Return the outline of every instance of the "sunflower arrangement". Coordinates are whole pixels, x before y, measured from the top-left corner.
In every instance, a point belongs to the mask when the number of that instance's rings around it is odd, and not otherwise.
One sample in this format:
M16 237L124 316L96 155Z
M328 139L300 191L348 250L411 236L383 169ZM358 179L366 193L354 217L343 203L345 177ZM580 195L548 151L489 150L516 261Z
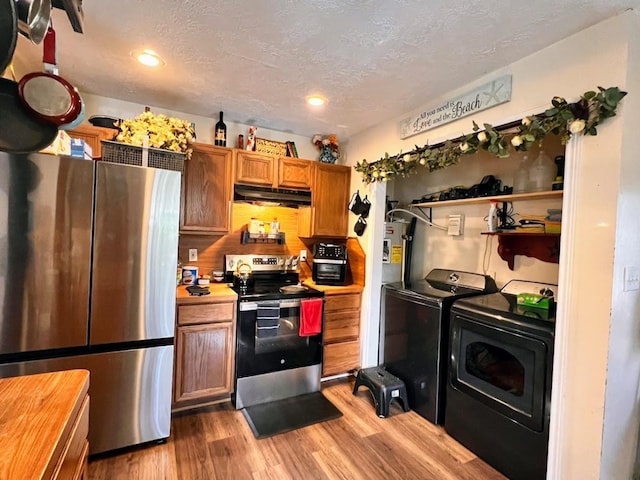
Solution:
M187 158L190 158L191 151L190 144L194 138L194 130L191 123L177 118L167 116L162 114L156 115L149 111L146 111L131 120L124 120L120 125L121 132L117 135L116 140L123 143L139 146L144 146L145 137L148 137L148 146L155 148L168 150L187 154Z
M511 149L518 151L526 151L535 143L541 144L545 136L549 134L559 135L564 145L575 134L597 135L597 126L607 119L616 115L617 106L627 93L622 91L617 87L604 88L598 87L599 92L591 91L585 92L576 103L568 103L563 97L554 97L551 102L551 107L541 114L525 117L516 129L500 130L485 122L483 130L473 121L473 132L432 147L427 144L408 153L391 156L386 152L384 157L375 162L369 163L364 159L354 166L366 184L388 180L398 176L403 177L413 173L421 166L433 171L457 164L462 156L475 153L482 149L502 158L509 157Z

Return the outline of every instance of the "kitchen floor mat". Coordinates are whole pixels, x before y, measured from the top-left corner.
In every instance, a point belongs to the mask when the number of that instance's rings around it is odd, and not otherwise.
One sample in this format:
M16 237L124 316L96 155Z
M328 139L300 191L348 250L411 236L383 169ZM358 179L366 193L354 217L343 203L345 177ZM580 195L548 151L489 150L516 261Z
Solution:
M242 411L256 438L266 438L278 434L294 430L317 423L341 417L342 413L320 392L306 394L244 408Z

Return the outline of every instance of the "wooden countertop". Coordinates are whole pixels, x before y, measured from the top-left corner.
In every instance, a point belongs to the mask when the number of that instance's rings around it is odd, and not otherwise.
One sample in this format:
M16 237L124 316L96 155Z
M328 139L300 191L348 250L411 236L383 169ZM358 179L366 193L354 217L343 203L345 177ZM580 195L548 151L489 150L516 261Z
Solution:
M89 383L89 372L85 370L70 370L68 371L0 379L0 444L2 448L0 455L0 479L32 479L51 478L54 470L72 431L73 422L88 391Z
M317 285L312 279L307 279L302 284L323 292L327 295L349 294L352 293L361 293L363 290L363 286L355 284L340 286Z
M210 295L195 296L191 296L186 289L187 286L181 285L177 287L177 304L182 305L203 304L221 302L231 302L237 300L237 294L225 283L213 283L209 285Z

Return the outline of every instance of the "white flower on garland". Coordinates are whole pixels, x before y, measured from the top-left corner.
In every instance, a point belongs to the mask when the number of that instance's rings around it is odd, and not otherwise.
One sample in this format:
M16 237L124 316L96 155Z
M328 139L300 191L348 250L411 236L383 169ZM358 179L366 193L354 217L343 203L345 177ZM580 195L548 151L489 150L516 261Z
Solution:
M518 134L511 139L511 144L515 147L522 145L523 141L523 140Z
M478 133L477 137L479 142L482 143L486 142L488 139L487 133L483 131L479 133Z
M531 118L527 116L522 119L522 124L526 126L529 126L531 123Z
M576 120L575 120L570 124L569 129L572 134L577 134L582 132L585 128L586 124L584 120L580 119Z
M460 144L460 149L462 152L466 152L469 148L469 144L465 142Z

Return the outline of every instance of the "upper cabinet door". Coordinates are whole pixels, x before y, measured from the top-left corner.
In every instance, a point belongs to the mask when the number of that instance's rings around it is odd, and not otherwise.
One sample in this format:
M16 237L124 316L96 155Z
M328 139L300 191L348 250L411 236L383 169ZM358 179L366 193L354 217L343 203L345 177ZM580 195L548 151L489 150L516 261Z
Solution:
M315 169L312 206L313 211L311 220L312 226L312 237L337 237L346 238L348 229L348 208L351 167L319 163L315 163Z
M100 127L95 127L89 124L83 124L67 132L70 137L84 140L91 146L93 158L101 158L101 140L113 140L118 133L118 130Z
M262 154L248 151L236 150L237 154L235 169L235 183L257 185L272 186L276 186L276 171L277 163L276 158L266 154Z
M303 189L307 190L311 188L311 177L313 162L309 160L298 159L287 157L279 157L278 180L278 186L284 188Z
M194 144L192 157L185 162L181 200L180 233L186 233L220 235L228 233L230 229L231 175L232 167L232 150L224 147L216 147L204 144Z

